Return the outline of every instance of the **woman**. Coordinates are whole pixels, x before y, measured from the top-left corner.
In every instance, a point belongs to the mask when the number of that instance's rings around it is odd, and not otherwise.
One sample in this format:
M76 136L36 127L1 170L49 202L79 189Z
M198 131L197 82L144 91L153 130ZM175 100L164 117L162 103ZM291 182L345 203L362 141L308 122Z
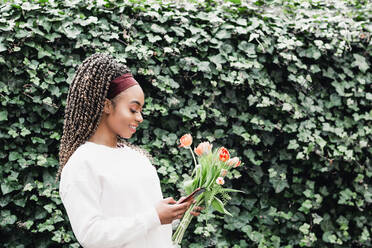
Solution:
M58 174L60 178L60 186L59 191L74 233L80 244L84 247L124 247L128 248L141 247L156 247L163 248L172 247L171 236L172 232L171 223L176 219L180 219L190 205L190 201L183 203L178 203L172 198L163 199L158 176L149 159L150 155L140 148L128 143L124 139L130 138L143 120L142 113L144 102L144 94L139 84L132 76L126 66L119 63L110 55L98 53L86 58L78 69L70 87L67 99L63 132L60 147L60 166ZM193 215L198 216L201 209L195 209Z

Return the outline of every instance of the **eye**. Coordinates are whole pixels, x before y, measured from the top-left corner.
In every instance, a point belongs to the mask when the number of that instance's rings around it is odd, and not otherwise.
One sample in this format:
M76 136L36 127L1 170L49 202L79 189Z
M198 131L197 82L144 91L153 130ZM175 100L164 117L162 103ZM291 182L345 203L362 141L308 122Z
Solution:
M142 116L143 114L142 110L141 112L139 112L135 110L131 109L131 112L134 113L141 113Z

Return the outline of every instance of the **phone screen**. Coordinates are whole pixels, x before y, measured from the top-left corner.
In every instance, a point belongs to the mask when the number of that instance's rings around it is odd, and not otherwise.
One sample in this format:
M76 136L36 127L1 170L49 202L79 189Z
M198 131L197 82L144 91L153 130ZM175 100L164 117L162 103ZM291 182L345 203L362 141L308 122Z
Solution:
M189 201L192 198L194 198L198 196L200 194L206 190L203 188L198 188L195 190L189 195L181 201L180 200L179 204Z

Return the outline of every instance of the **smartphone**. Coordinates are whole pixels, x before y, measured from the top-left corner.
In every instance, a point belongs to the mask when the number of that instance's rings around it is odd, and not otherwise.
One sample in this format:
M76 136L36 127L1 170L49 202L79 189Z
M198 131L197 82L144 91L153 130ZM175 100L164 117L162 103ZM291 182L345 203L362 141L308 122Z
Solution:
M196 189L189 195L177 204L180 204L188 201L192 198L194 198L194 199L199 195L205 191L205 188L198 188Z

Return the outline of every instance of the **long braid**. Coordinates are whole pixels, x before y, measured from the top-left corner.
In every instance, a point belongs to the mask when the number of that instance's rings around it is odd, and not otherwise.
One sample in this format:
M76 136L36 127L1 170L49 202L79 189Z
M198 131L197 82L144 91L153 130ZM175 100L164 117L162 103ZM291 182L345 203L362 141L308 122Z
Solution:
M65 111L63 132L60 145L59 158L59 168L56 179L58 180L64 167L71 155L75 152L77 148L90 138L95 132L98 126L103 110L105 100L108 90L111 81L122 74L129 72L128 68L124 65L119 63L110 55L100 53L96 53L85 59L79 67L69 88ZM133 149L138 151L152 160L151 155L146 151L138 147L131 144L120 137L119 138L119 146L127 145Z

